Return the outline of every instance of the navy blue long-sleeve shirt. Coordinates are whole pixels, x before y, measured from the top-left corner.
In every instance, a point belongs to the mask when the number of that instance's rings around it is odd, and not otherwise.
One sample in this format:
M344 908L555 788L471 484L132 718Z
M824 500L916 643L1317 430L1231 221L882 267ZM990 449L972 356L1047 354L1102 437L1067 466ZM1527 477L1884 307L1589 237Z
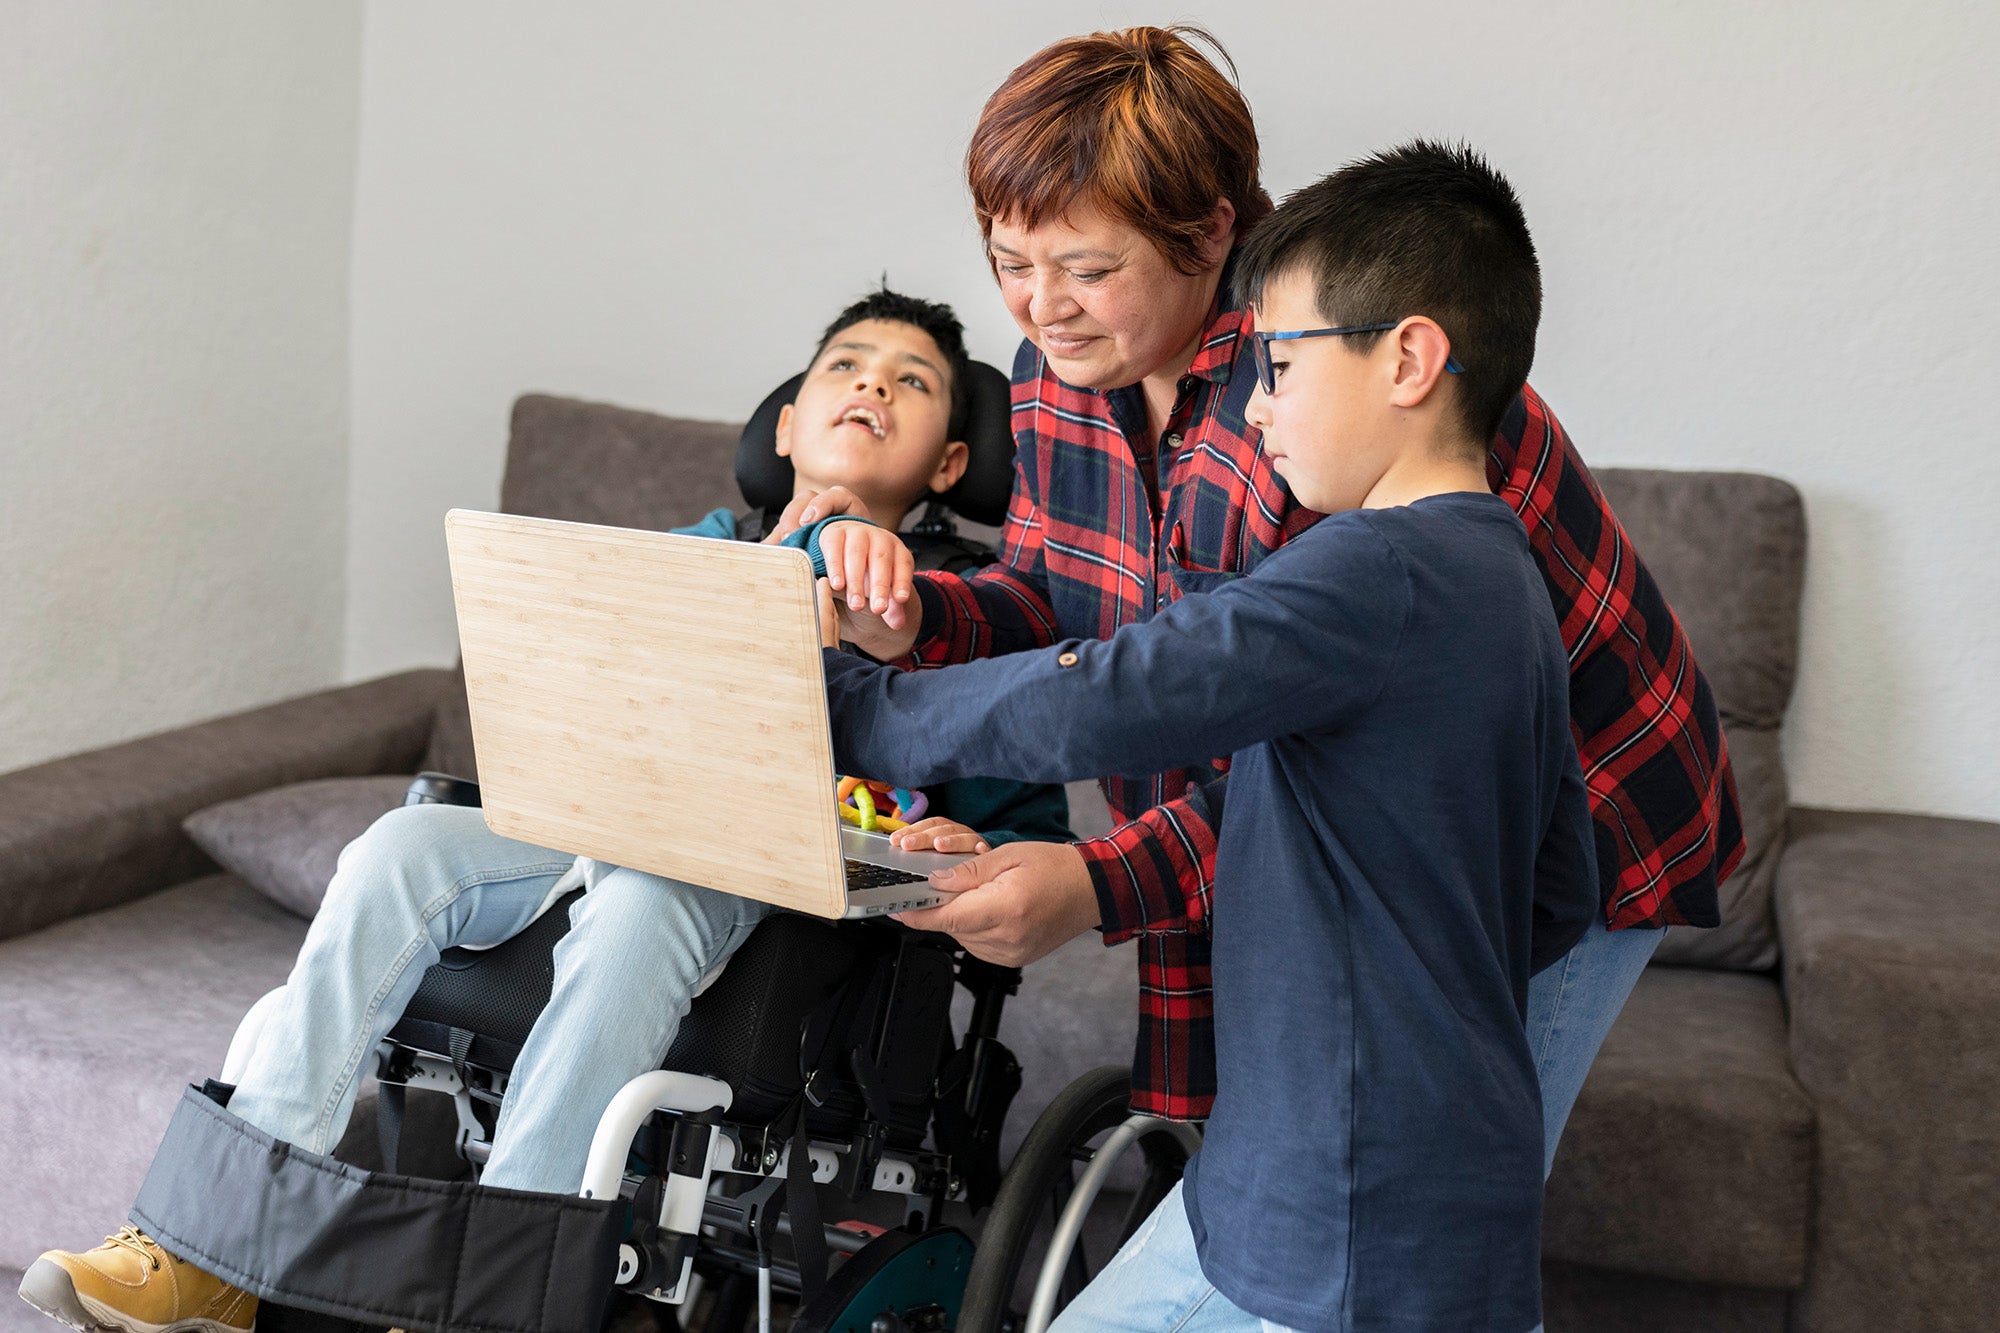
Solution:
M1547 595L1517 515L1496 496L1465 493L1329 517L1270 556L1250 575L1113 635L935 671L900 673L830 649L826 662L837 765L912 784L983 772L1029 781L1157 772L1231 754L1230 789L1220 828L1213 921L1219 1096L1184 1192L1205 1275L1238 1306L1302 1329L1481 1329L1520 1333L1538 1320L1542 1134L1538 1083L1523 1029L1528 975L1579 937L1598 905L1593 839L1568 719L1567 665Z

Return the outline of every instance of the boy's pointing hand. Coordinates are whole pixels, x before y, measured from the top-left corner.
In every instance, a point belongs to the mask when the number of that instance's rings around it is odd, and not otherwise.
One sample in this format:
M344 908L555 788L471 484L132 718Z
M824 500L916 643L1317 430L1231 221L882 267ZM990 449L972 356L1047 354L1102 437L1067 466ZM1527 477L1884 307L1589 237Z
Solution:
M932 887L954 896L936 907L895 914L907 926L950 934L977 957L1002 966L1024 966L1043 957L1083 931L1099 927L1099 906L1082 855L1067 843L1021 842L1006 844L932 876Z

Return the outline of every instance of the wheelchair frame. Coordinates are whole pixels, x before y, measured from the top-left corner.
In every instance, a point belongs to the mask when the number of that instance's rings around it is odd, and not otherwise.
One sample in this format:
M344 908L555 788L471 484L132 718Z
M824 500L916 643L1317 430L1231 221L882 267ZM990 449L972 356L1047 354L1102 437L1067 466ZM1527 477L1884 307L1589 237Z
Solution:
M1118 1239L1129 1235L1199 1145L1198 1129L1126 1113L1130 1071L1110 1066L1078 1079L1040 1117L1003 1180L997 1171L997 1138L1018 1084L1018 1065L997 1036L1005 999L1019 988L1020 972L982 962L959 950L954 953L954 981L973 995L973 1011L957 1050L968 1054L962 1089L931 1088L932 1113L943 1096L959 1095L972 1140L990 1148L988 1179L968 1183L969 1165L942 1151L891 1146L873 1108L865 1105L848 1139L836 1140L728 1118L734 1094L728 1082L700 1073L661 1069L638 1075L614 1096L596 1126L579 1195L587 1199L627 1199L636 1210L632 1230L619 1248L613 1288L674 1308L699 1296L705 1267L755 1278L760 1330L769 1330L774 1292L801 1295L799 1333L833 1325L816 1319L798 1265L779 1262L772 1242L794 1235L785 1185L804 1183L792 1170L795 1146L807 1143L814 1186L836 1186L856 1201L869 1193L903 1198L902 1232L868 1235L821 1223L825 1248L854 1258L894 1236L908 1266L945 1264L947 1285L971 1269L952 1299L896 1315L898 1329L964 1328L973 1333L1000 1330L1030 1234L1044 1217L1054 1216L1053 1241L1041 1261L1025 1329L1039 1333L1088 1278L1077 1247L1085 1218L1119 1158L1135 1145L1145 1149L1149 1174ZM372 1071L382 1086L446 1094L455 1104L457 1153L477 1172L490 1154L492 1123L511 1074L444 1052L425 1050L390 1037L374 1053ZM221 1082L237 1081L283 988L264 995L241 1020L225 1058ZM409 803L477 804L476 784L425 773L412 786ZM948 1202L978 1207L993 1201L977 1258L970 1241L939 1222ZM949 1236L919 1253L906 1239L940 1237ZM1088 1163L1081 1179L1074 1179L1071 1163ZM650 1169L631 1171L635 1156Z

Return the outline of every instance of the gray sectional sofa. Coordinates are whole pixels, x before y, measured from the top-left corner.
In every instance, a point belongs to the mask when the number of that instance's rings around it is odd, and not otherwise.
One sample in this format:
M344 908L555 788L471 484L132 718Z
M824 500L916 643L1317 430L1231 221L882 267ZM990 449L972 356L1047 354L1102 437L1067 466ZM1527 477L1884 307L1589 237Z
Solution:
M1684 621L1724 713L1752 847L1726 891L1723 930L1671 932L1606 1044L1576 1109L1550 1184L1546 1228L1548 1328L1555 1330L1994 1330L2000 1322L2000 824L1789 806L1779 741L1794 674L1806 544L1800 500L1787 484L1762 476L1605 470L1599 480ZM122 1220L182 1085L216 1073L239 1015L288 971L312 903L267 883L324 874L341 839L394 801L400 778L425 767L468 772L473 758L454 672L411 671L0 776L0 1282L48 1246L85 1247ZM730 475L736 428L536 395L517 403L501 503L512 511L633 526L663 527L737 501ZM1027 1069L1013 1133L1077 1073L1127 1056L1134 1028L1132 956L1084 939L1033 968L1004 1033ZM342 1151L366 1164L373 1146L372 1105L365 1100ZM1102 804L1083 787L1071 789L1080 832L1104 827ZM36 1326L27 1307L5 1300L0 1328ZM210 852L262 883L221 871Z

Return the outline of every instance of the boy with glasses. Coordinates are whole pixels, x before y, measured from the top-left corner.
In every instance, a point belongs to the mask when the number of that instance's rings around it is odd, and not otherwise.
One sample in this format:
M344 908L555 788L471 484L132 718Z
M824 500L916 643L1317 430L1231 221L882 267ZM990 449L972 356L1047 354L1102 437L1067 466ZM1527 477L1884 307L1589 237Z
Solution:
M1522 1333L1538 1323L1543 1124L1536 1070L1524 1030L1529 978L1581 936L1599 906L1592 827L1569 723L1567 655L1521 520L1486 484L1486 444L1527 378L1539 314L1540 280L1532 243L1513 190L1472 151L1418 142L1355 164L1289 198L1244 244L1234 279L1256 310L1260 384L1248 416L1300 503L1329 514L1237 579L1111 635L933 671L903 673L828 651L837 762L910 782L981 770L1034 781L1160 770L1230 753L1212 916L1218 1093L1203 1144L1183 1182L1058 1322L1057 1329L1443 1329Z

